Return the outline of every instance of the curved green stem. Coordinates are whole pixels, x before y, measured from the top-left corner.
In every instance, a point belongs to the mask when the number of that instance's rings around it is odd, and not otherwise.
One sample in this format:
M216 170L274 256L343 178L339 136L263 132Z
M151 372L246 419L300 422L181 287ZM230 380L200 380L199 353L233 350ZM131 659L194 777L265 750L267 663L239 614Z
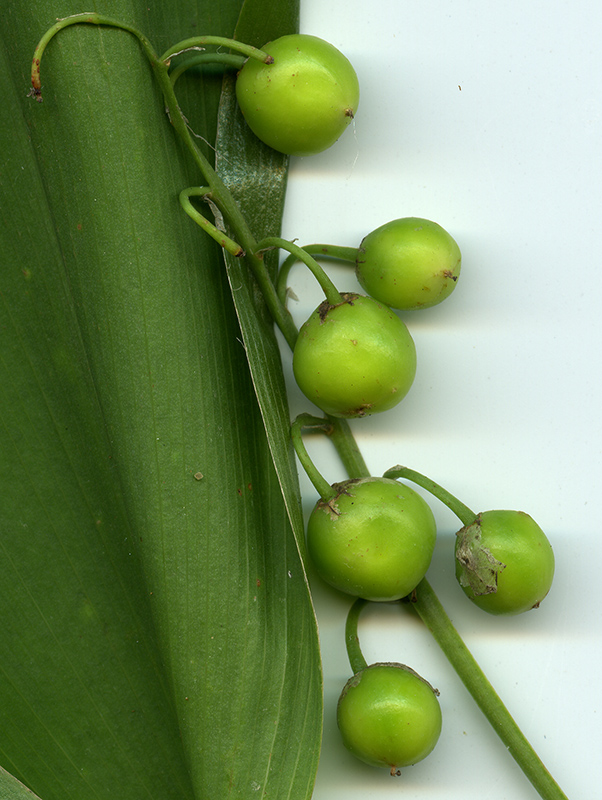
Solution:
M43 35L35 49L32 65L32 93L36 98L41 101L40 70L40 62L45 49L53 37L60 31L69 26L79 24L91 24L118 28L134 35L140 43L153 69L164 96L171 123L184 140L206 180L213 191L216 176L208 161L199 150L192 138L184 118L179 108L168 73L168 65L159 57L147 38L137 29L116 19L93 12L73 15L59 20Z
M218 53L203 53L186 60L170 71L170 77L173 87L179 77L189 69L199 66L216 63L220 64L228 68L239 70L243 65L245 61L244 57L236 54Z
M427 580L423 579L416 589L412 597L411 606L428 628L471 695L525 775L544 800L567 800L566 796L552 777L520 729L459 635Z
M179 196L180 203L187 214L225 250L235 257L245 256L245 252L240 245L231 239L208 220L194 207L190 201L190 196L195 196L206 198L210 193L209 187L192 187L182 191Z
M357 258L358 248L338 245L326 244L316 244L303 248L311 253L321 254L322 256L331 258L339 261L355 263Z
M237 240L246 254L246 259L251 269L270 312L290 347L294 348L298 333L297 329L290 314L279 300L273 283L262 259L257 253L257 244L239 207L232 195L219 176L199 149L194 141L179 107L169 75L167 71L167 66L160 62L155 67L156 74L162 89L172 124L187 146L196 162L206 182L213 198L231 227L236 233Z
M236 233L237 240L245 252L247 260L270 312L275 322L281 331L291 349L295 347L298 331L290 314L279 300L273 283L262 258L256 253L258 246L244 216L229 190L197 146L189 130L185 119L179 107L172 83L169 76L167 64L161 61L153 63L157 78L161 86L172 124L187 146L196 162L207 184L212 196L232 228Z
M247 57L255 59L266 64L270 64L274 63L273 57L260 49L240 42L234 39L209 35L204 36L195 37L184 40L172 46L161 56L159 60L164 63L169 62L171 58L182 53L194 50L202 50L206 45L225 46L242 54Z
M403 478L410 480L428 491L447 506L460 520L464 526L470 525L476 519L477 515L469 508L458 499L441 486L426 476L412 469L398 465L386 471L383 477L392 479Z
M41 59L46 47L55 35L66 27L78 24L91 24L118 28L130 33L138 39L145 53L151 62L157 60L157 55L147 38L134 27L115 19L93 12L73 15L59 20L42 36L36 47L33 55L31 76L32 88L29 94L35 98L38 102L42 102L40 71Z
M328 302L332 305L338 305L344 302L343 299L333 283L318 263L306 250L287 240L277 237L269 237L258 243L256 252L263 250L277 247L286 250L295 256L296 259L302 261L310 270L319 283L325 295Z
M294 425L298 424L300 429L318 431L327 436L332 442L349 477L354 478L370 477L370 473L346 419L332 417L328 415L322 418L313 416L309 414L301 414L296 419Z
M346 262L355 262L358 250L355 248L333 245L323 244L313 244L302 247L302 251L311 255L319 255L323 257L327 257ZM295 253L291 253L283 262L280 268L276 285L281 302L286 303L287 297L287 290L288 276L292 267L300 260Z
M351 669L354 675L364 669L368 666L360 647L358 633L358 622L360 613L368 601L358 597L352 605L348 613L345 628L345 639L346 647Z
M293 446L301 464L308 477L323 501L327 503L336 496L336 491L332 487L320 473L311 459L305 447L302 436L302 429L309 427L314 428L322 426L315 424L318 419L306 414L300 414L293 422L291 426L291 435Z

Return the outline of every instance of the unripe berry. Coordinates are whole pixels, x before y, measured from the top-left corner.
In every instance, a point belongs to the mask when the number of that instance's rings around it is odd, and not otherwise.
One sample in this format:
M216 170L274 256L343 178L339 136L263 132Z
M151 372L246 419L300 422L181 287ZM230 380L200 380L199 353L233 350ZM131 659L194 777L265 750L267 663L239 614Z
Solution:
M441 710L435 691L425 680L405 665L394 663L378 663L369 666L359 672L348 681L338 702L337 721L345 745L356 757L373 766L390 768L392 775L400 768L415 764L425 758L434 748L440 735L442 724Z
M394 480L374 477L351 480L335 485L338 494L328 502L319 501L310 515L307 532L309 553L319 575L328 583L342 592L372 601L390 601L399 599L411 593L424 576L431 562L436 538L436 524L432 511L424 499L407 485Z
M301 156L316 154L330 147L342 134L353 119L359 103L359 85L356 73L347 58L331 44L317 37L303 34L285 35L261 48L274 58L273 64L266 64L250 58L242 68L235 83L238 103L247 122L257 137L274 149L287 154Z
M356 264L356 273L359 283L369 295L393 308L407 310L431 307L443 301L454 289L461 270L461 253L454 239L437 223L425 219L410 217L391 221L373 231L364 238L359 248Z
M334 416L352 418L371 414L389 409L401 401L411 387L416 371L416 355L415 346L407 328L391 309L371 298L354 294L344 294L342 303L334 306L325 301L319 306L301 328L293 353L293 368L295 379L306 397L322 410Z

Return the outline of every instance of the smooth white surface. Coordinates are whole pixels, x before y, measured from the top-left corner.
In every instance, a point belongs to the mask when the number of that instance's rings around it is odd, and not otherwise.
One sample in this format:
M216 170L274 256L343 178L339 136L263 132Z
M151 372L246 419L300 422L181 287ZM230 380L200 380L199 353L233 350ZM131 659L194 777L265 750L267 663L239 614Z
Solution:
M330 40L350 58L359 76L362 94L355 125L325 154L292 162L284 235L301 243L328 242L356 247L366 233L394 217L421 216L438 222L457 239L463 254L462 276L452 297L436 308L403 315L418 346L418 375L410 394L396 409L352 424L362 451L374 475L400 462L432 476L474 509L513 508L529 512L547 532L555 551L557 564L554 588L539 610L509 619L489 617L466 601L453 576L453 537L460 524L438 502L431 503L439 524L439 541L428 577L471 650L570 800L599 797L602 746L600 564L602 560L600 513L602 478L601 278L602 88L602 7L595 0L554 3L532 0L485 4L470 0L374 0L366 5L350 0L302 0L302 31ZM361 641L367 661L397 660L409 664L440 689L445 728L433 755L396 778L355 761L340 744L334 715L337 698L350 673L342 637L349 601L313 580L323 650L326 712L324 747L313 800L385 800L400 797L429 800L537 798L423 627L394 606L370 606L360 626ZM300 265L290 277L299 299L291 308L299 325L322 299L318 287ZM346 478L327 442L307 442L319 467L330 482ZM341 291L357 288L352 271L328 267ZM313 409L289 379L293 414ZM316 491L301 475L307 512L316 501Z

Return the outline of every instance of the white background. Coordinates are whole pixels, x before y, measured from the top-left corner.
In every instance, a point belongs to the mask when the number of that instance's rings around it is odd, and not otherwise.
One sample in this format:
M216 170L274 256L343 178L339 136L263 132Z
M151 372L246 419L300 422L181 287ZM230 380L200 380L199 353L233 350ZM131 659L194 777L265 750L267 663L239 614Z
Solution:
M360 107L354 125L330 151L308 159L293 159L283 235L304 244L323 242L354 246L372 229L397 217L418 216L437 221L455 237L463 253L462 275L452 296L437 308L402 315L416 342L419 365L413 389L397 409L352 424L363 454L375 476L399 462L430 475L476 511L503 508L527 510L545 530L554 547L557 561L554 588L539 609L515 618L491 618L466 601L453 576L453 540L460 523L436 501L431 502L439 525L439 540L428 577L462 636L543 760L571 800L600 797L602 740L601 517L602 457L601 301L602 165L602 8L596 0L551 3L540 0L513 0L484 4L471 0L373 0L368 5L351 0L302 0L302 31L324 37L343 51L355 66L361 85ZM356 761L341 745L335 719L336 700L350 674L342 633L349 600L313 580L324 660L325 734L314 800L384 800L401 797L422 800L535 800L538 796L503 747L424 628L394 605L369 606L361 620L360 639L368 662L393 660L407 663L440 689L444 723L441 739L432 755L397 778ZM290 277L299 301L291 309L300 325L322 298L311 276L299 265ZM310 439L307 446L329 483L346 478L328 443ZM341 291L357 289L352 269L328 268ZM314 409L289 380L293 414ZM317 494L302 474L306 512L313 506Z

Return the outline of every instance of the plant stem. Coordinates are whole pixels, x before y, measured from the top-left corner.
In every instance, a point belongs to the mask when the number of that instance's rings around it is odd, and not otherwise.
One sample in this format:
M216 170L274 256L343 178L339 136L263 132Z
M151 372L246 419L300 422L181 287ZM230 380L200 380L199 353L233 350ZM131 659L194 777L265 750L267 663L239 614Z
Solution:
M357 248L353 248L334 245L320 244L313 244L302 247L303 251L311 255L318 255L335 259L347 262L355 262L357 254ZM296 254L291 253L283 262L280 268L276 285L281 302L286 303L287 295L287 288L288 276L292 267L296 264L299 259Z
M333 283L322 268L314 258L302 248L290 241L277 237L269 237L258 243L256 252L258 251L276 247L287 250L308 267L320 285L325 295L328 302L332 305L338 305L344 302L343 299Z
M170 71L170 77L173 87L181 75L189 69L199 66L218 63L228 68L233 69L240 70L245 61L244 57L236 54L218 53L202 53L181 63Z
M426 476L412 469L398 465L386 471L383 477L392 479L403 478L410 480L428 491L447 506L460 520L465 527L473 523L477 515L458 499L441 486Z
M187 214L210 236L225 250L235 257L240 257L246 255L241 246L228 237L220 230L208 220L194 207L190 201L190 196L207 197L210 192L209 187L192 187L181 192L179 196L180 203Z
M245 252L247 261L259 286L261 292L272 316L290 347L294 348L298 333L297 329L291 316L279 299L274 285L262 259L257 253L257 244L239 207L232 195L214 169L194 142L178 103L168 71L168 66L162 61L151 61L162 90L170 118L174 127L189 149L209 187L213 199L224 215L234 231L238 242Z
M151 62L157 59L157 55L147 38L138 30L127 24L101 14L92 12L72 15L58 20L41 38L36 47L33 55L31 76L32 88L30 93L38 102L42 102L40 71L41 59L46 47L54 36L66 27L77 24L91 24L118 28L130 33L138 39L145 53Z
M360 613L368 601L358 597L352 605L348 613L345 629L345 639L346 647L351 669L354 675L364 669L368 666L360 647L358 633L358 621Z
M164 96L172 124L190 151L207 183L213 200L222 212L235 233L238 242L245 252L245 256L271 314L290 347L294 348L298 333L297 329L290 314L279 300L273 283L262 259L257 253L257 244L237 203L221 179L197 146L192 137L178 104L166 65L157 61L153 66Z
M260 49L240 42L234 39L209 35L204 36L189 38L172 46L160 57L160 61L166 63L170 61L176 55L193 50L203 50L206 45L224 46L237 51L247 57L253 58L266 64L270 64L274 63L273 57Z
M150 62L164 96L171 123L190 151L208 187L184 191L182 201L186 211L226 248L225 239L236 249L235 255L240 255L239 249L246 249L248 260L271 313L292 349L296 340L297 331L257 251L267 247L282 247L307 264L322 286L328 302L335 305L343 301L340 294L309 252L283 239L273 238L257 243L233 197L194 141L178 104L168 69L170 58L184 51L200 49L205 44L224 45L269 63L271 58L264 52L221 37L200 37L186 40L171 48L159 59L147 38L129 25L97 13L84 13L61 19L46 32L36 47L32 67L32 97L41 102L40 63L43 52L54 35L68 26L81 23L117 27L136 36ZM558 786L518 727L455 629L428 582L424 579L415 590L412 605L444 652L470 693L525 774L544 800L568 800ZM311 461L303 443L301 432L303 425L321 429L329 435L350 477L369 477L369 472L346 420L327 417L324 422L308 415L299 415L292 426L292 440L301 463L319 494L326 502L336 494ZM451 508L465 525L471 523L476 515L456 498L430 479L408 468L395 467L385 473L385 477L404 477L423 487ZM191 206L189 196L211 194L212 199L227 218L241 244L221 235L220 231ZM355 673L366 666L357 635L358 616L366 601L358 599L350 609L346 626L346 642L351 666ZM351 260L352 249L315 245L323 255Z
M300 462L308 477L323 501L326 503L330 500L336 497L337 493L316 468L305 447L302 436L302 429L306 423L313 428L316 418L303 414L298 416L293 422L291 426L291 436L293 445Z
M525 775L544 800L567 800L566 796L552 777L530 744L521 731L459 635L427 580L423 579L412 596L411 606L430 631L469 692Z
M327 430L325 431L330 438L350 478L359 478L370 477L370 473L352 432L347 420L340 418L328 417L330 424Z
M370 473L357 444L351 432L348 421L344 419L332 417L328 415L322 418L313 416L309 414L300 414L293 423L295 435L299 435L298 443L303 446L300 436L302 430L320 431L331 439L349 477L354 478L370 477ZM308 465L319 475L316 467L307 455ZM308 472L308 476L319 493L322 494ZM305 463L300 457L302 465L306 471ZM331 490L329 496L334 496Z

